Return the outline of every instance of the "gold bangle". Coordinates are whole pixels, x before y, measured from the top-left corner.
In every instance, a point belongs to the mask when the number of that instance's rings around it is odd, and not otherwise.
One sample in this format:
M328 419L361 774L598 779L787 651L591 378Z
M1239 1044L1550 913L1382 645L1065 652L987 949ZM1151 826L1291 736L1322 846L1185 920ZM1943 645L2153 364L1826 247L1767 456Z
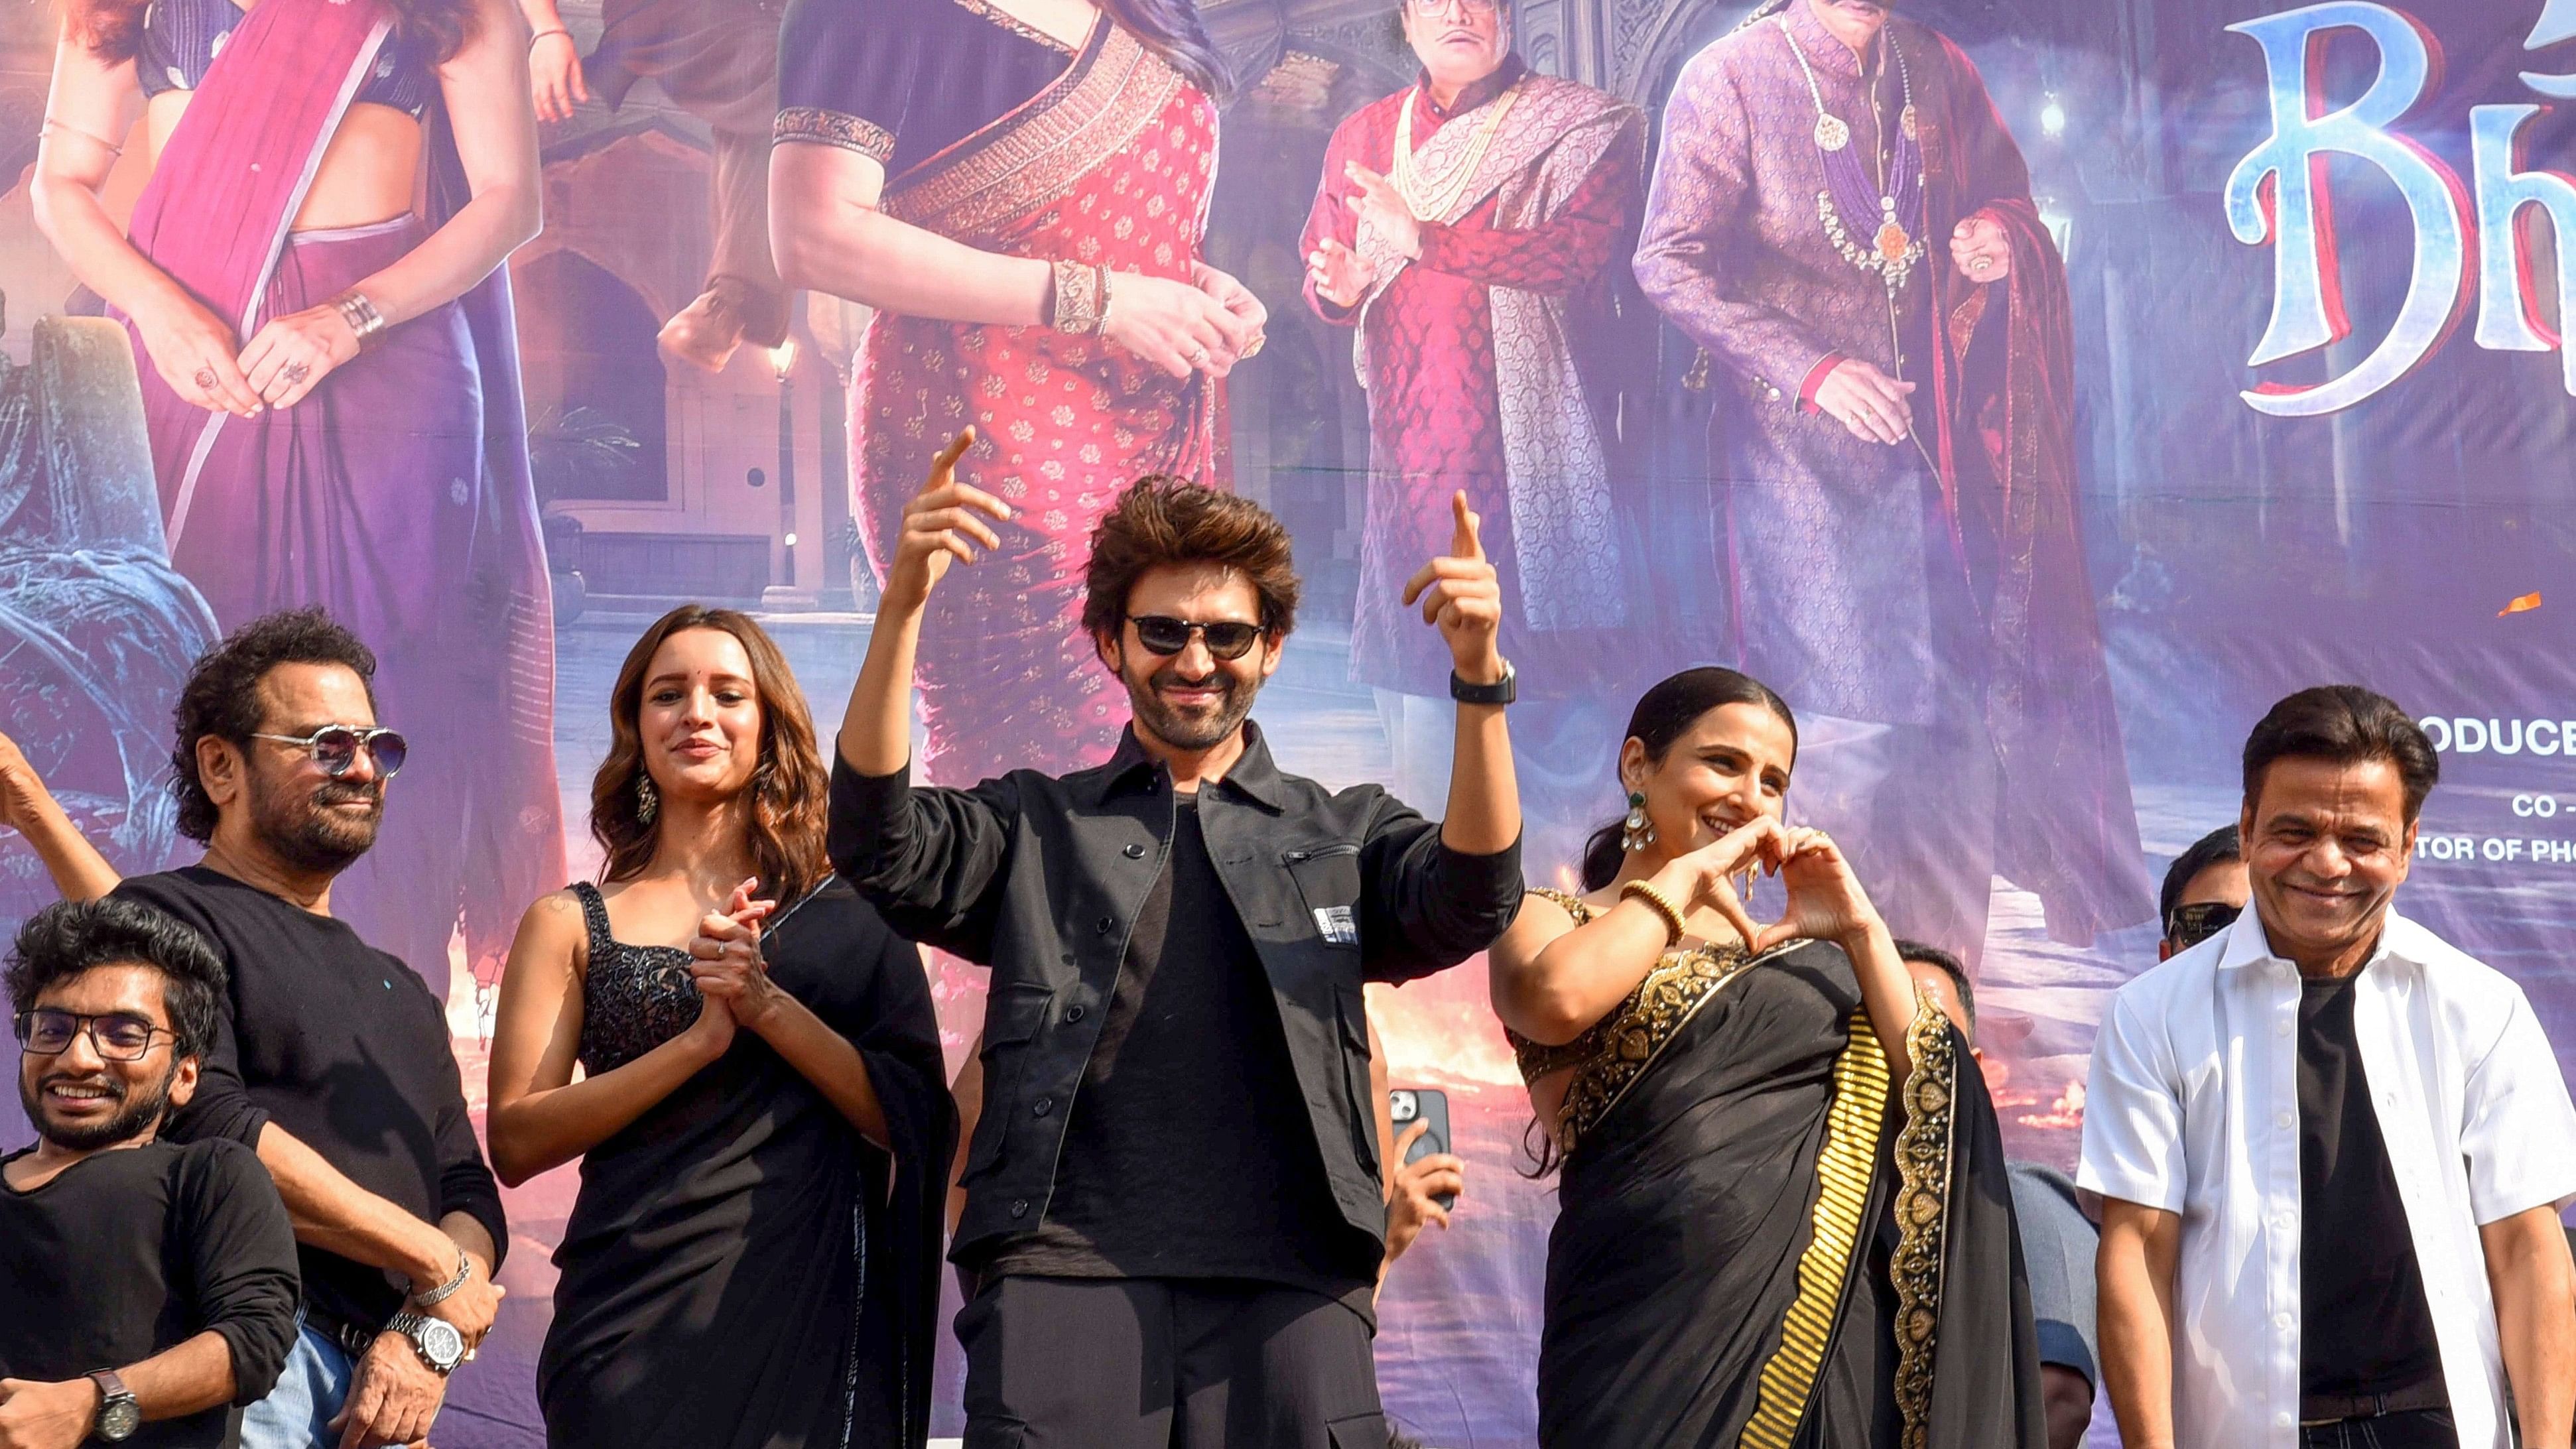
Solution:
M1684 914L1669 896L1645 879L1632 879L1621 887L1621 899L1635 898L1645 903L1664 920L1669 932L1667 946L1677 945L1686 934Z
M1050 322L1055 331L1069 335L1095 335L1101 330L1106 317L1107 291L1105 272L1102 268L1072 261L1059 260L1052 263L1053 284Z

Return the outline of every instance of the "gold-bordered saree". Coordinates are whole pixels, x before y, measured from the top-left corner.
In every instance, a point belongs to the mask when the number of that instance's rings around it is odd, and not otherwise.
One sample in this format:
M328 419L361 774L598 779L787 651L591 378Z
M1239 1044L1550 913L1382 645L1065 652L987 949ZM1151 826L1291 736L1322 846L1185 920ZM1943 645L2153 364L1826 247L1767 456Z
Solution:
M1622 1005L1567 1049L1521 1048L1527 1073L1569 1067L1559 1221L1551 1235L1539 1383L1542 1444L1938 1449L2042 1444L2035 1342L1994 1112L1962 1038L1926 999L1907 1032L1913 1075L1896 1087L1846 955L1827 943L1802 940L1749 959L1739 949L1670 951ZM1592 913L1582 902L1547 891L1580 923Z

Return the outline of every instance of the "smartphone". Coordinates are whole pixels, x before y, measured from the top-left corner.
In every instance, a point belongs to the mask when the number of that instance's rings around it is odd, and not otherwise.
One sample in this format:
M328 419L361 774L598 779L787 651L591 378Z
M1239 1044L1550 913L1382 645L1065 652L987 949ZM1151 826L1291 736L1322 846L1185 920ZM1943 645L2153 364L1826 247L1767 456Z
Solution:
M1395 1135L1399 1140L1412 1124L1418 1121L1429 1123L1427 1129L1407 1150L1404 1161L1410 1163L1430 1155L1450 1153L1454 1150L1446 1092L1436 1089L1416 1089L1398 1088L1389 1091L1390 1116ZM1456 1194L1436 1194L1434 1200L1444 1209L1455 1208Z

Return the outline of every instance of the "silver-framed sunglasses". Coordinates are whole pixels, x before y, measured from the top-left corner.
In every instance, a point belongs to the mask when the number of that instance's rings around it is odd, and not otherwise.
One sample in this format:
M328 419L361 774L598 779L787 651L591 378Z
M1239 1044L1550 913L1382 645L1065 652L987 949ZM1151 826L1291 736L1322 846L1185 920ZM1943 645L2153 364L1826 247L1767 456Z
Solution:
M361 750L371 756L380 777L390 779L400 771L407 757L408 743L404 736L392 729L334 724L321 727L308 736L298 737L257 731L250 737L303 747L331 778L342 778L353 768Z

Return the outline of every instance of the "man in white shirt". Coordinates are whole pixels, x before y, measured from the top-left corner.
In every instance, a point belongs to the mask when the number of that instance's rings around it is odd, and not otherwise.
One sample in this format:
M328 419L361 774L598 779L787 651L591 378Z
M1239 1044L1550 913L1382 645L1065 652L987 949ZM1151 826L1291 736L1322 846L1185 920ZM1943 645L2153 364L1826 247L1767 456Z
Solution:
M2508 1381L2527 1449L2567 1449L2576 1402L2576 1276L2556 1208L2576 1195L2576 1107L2521 988L2392 910L2439 761L2422 732L2392 701L2354 686L2308 689L2276 704L2246 743L2241 829L2253 907L2225 931L2142 975L2117 992L2096 1039L2078 1184L2100 1202L2099 1331L2107 1386L2127 1449L2417 1449L2508 1449Z

